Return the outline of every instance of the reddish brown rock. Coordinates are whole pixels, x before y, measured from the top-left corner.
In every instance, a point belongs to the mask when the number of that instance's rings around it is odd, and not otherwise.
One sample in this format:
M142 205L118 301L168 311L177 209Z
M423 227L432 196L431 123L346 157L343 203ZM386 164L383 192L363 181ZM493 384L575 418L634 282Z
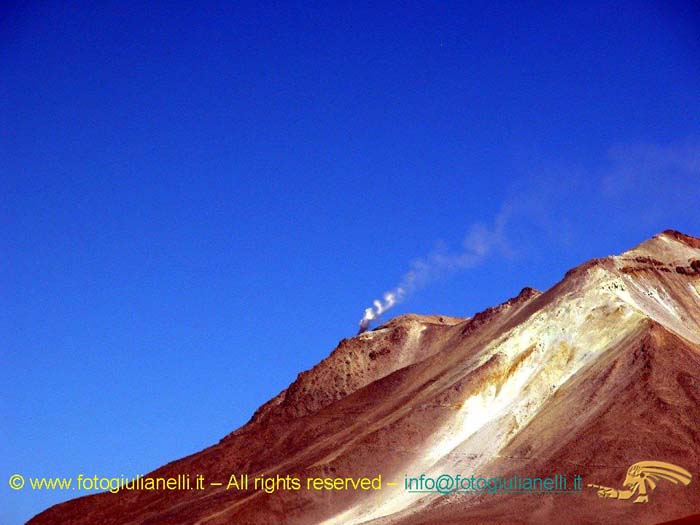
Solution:
M377 524L556 523L649 524L688 518L700 508L700 278L700 239L669 230L618 256L592 260L568 272L563 280L544 293L526 288L516 297L470 318L406 315L341 343L325 360L299 376L287 389L258 409L249 422L211 447L157 469L151 476L205 475L207 479L227 481L232 473L269 476L328 477L381 476L401 483L405 476L463 474L484 476L582 476L583 482L622 489L627 469L638 461L655 460L679 465L694 473L689 486L662 481L649 494L649 503L599 498L593 488L566 494L462 494L408 493L401 486L375 491L227 491L224 487L200 491L128 491L84 497L55 506L32 518L30 524L141 524Z

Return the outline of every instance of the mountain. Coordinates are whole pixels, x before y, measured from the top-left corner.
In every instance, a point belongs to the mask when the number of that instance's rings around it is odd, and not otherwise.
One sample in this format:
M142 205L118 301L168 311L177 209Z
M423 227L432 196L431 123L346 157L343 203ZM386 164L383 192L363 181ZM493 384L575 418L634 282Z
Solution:
M224 485L203 490L124 491L88 496L57 505L34 517L29 524L204 524L314 524L603 523L659 523L697 514L700 499L700 239L669 230L620 255L591 260L568 272L561 281L544 293L526 287L516 297L469 318L402 315L376 329L342 341L330 355L257 410L249 422L209 448L159 468L149 477L170 477L201 474ZM407 478L423 475L458 474L488 478L567 476L566 493L464 493L408 492L404 487ZM253 477L340 478L382 475L382 490L296 490L278 485L276 490L226 490L232 473ZM629 467L641 461L660 461L686 468L693 476L688 486L644 472L648 503L599 497L593 484L621 489ZM571 490L575 476L581 476L582 490ZM648 480L659 482L653 491Z

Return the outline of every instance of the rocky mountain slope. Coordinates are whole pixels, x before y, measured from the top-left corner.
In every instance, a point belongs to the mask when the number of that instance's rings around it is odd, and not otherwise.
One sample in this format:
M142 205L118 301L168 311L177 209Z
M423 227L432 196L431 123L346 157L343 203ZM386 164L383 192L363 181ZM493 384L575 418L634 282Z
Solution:
M297 378L287 389L258 409L249 422L210 448L162 467L148 476L202 475L225 484L200 491L123 491L80 498L53 507L31 519L30 524L325 524L590 523L659 523L697 513L700 500L700 239L667 230L622 255L592 260L568 272L562 281L543 294L526 287L517 297L469 318L404 315L376 329L342 341L329 357ZM484 476L582 476L583 491L546 494L509 494L410 492L403 488L404 476L438 476L445 473ZM377 491L225 490L231 473L274 476L320 477L377 476L400 484ZM588 483L621 488L628 466L643 460L659 460L682 466L694 474L688 487L661 480L646 503L600 498Z

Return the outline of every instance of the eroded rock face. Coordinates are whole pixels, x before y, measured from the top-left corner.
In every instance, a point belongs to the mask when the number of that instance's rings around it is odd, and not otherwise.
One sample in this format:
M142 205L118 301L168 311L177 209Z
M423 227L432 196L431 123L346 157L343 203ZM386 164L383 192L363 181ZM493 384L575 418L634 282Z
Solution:
M434 344L449 328L465 319L442 316L419 316L410 314L397 317L380 328L343 340L329 356L310 370L300 373L295 381L280 395L277 402L256 413L254 421L273 416L270 412L274 408L277 416L300 417L314 412L397 370L429 356L438 349L439 345Z
M327 359L300 375L287 389L261 407L247 423L208 449L160 468L152 476L171 476L187 473L226 479L233 473L310 476L375 476L401 481L405 475L459 473L498 476L582 475L584 482L621 487L627 466L644 459L662 460L700 471L700 239L669 230L618 256L592 260L576 268L544 294L526 287L515 298L468 318L407 315L340 343ZM130 492L92 496L60 504L33 518L31 524L278 524L334 524L589 523L658 523L696 513L700 505L700 479L683 488L659 485L653 494L660 504L642 505L601 499L591 490L565 495L450 495L409 493L399 488L374 492L281 491L269 494L260 491Z

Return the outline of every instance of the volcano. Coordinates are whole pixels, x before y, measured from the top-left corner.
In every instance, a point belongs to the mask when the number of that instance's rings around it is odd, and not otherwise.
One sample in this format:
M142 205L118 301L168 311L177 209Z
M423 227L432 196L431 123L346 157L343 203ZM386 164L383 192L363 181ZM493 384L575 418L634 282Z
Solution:
M79 498L54 506L30 520L30 525L320 524L605 523L655 523L694 518L700 506L700 239L668 229L623 254L589 261L568 272L561 281L544 293L526 287L512 299L468 318L404 314L375 329L341 341L325 360L299 375L288 388L260 407L248 422L211 447L156 469L147 478L203 477L207 484L204 490L124 490ZM477 491L443 490L409 490L418 479L436 479L443 474L508 479L567 477L566 490ZM307 479L376 479L380 476L381 488L307 489ZM672 465L690 474L681 479L660 475L658 465ZM254 489L254 478L275 481ZM300 489L290 486L289 479L300 479Z

